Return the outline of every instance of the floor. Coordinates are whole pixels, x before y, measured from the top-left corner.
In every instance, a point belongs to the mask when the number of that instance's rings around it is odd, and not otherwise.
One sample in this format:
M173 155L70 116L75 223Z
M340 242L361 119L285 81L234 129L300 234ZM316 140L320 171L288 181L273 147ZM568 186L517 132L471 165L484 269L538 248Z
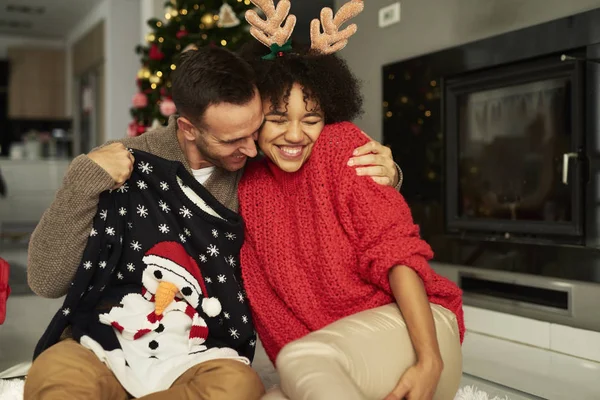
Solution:
M463 347L464 356L463 385L473 385L489 394L491 399L497 396L501 399L518 400L537 400L542 399L563 400L600 400L600 389L596 383L600 375L600 364L569 356L495 338L488 335L469 333L466 337ZM1 257L8 259L16 267L11 269L11 284L13 291L7 306L7 318L5 324L0 326L0 372L17 364L30 361L35 345L54 313L62 303L62 299L43 299L33 295L26 285L26 275L24 267L26 259L22 248L5 249L0 252ZM270 387L277 383L277 377L268 358L262 353L255 361L254 365L264 379L266 387Z

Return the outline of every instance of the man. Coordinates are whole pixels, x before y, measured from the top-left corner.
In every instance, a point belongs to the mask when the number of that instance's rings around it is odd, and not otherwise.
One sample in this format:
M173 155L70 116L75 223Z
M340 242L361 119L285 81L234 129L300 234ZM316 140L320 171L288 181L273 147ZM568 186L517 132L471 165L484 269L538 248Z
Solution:
M237 212L237 185L247 159L257 156L255 141L263 121L262 106L252 69L235 54L220 48L203 48L183 54L173 80L173 99L180 115L171 117L168 125L137 137L114 142L74 159L50 208L46 211L31 238L29 249L28 280L33 291L43 297L56 298L66 294L76 273L89 238L101 194L120 187L131 177L135 161L135 151L140 150L166 160L179 161L225 208ZM66 339L45 350L33 363L25 387L25 399L56 397L65 398L124 399L129 396L113 372L96 355L74 340ZM217 359L193 366L173 383L170 389L144 397L149 399L176 398L230 399L258 399L264 392L264 387L251 367L238 361ZM398 171L387 148L373 142L357 150L353 163L357 166L370 165L357 170L358 174L369 175L382 184L399 184Z

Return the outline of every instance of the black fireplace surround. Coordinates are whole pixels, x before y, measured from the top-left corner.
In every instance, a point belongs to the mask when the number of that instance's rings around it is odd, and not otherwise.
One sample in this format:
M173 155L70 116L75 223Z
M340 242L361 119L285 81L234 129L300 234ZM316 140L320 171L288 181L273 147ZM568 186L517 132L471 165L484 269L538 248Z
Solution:
M433 246L436 264L456 269L451 274L470 298L488 300L470 303L541 318L549 315L560 316L551 320L600 331L600 321L591 322L592 316L577 320L584 309L589 311L590 303L574 303L577 298L600 299L600 134L600 8L591 11L419 57L383 66L383 142L390 146L406 177L402 191L425 238Z

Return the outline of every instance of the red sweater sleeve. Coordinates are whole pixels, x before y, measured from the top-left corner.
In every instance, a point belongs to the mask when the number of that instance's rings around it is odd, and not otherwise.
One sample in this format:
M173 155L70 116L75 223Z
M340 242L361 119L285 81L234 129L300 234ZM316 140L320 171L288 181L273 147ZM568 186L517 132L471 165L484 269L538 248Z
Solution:
M359 250L358 273L365 280L381 288L391 295L388 274L389 270L394 266L403 265L414 269L423 281L427 290L432 289L430 284L441 278L431 268L427 262L434 256L431 247L419 236L419 228L413 221L410 210L402 195L393 188L381 186L369 178L356 175L355 169L344 165L339 171L338 206L341 223L351 239ZM361 138L350 132L349 142L360 142ZM349 154L342 156L341 162L350 157L351 149Z

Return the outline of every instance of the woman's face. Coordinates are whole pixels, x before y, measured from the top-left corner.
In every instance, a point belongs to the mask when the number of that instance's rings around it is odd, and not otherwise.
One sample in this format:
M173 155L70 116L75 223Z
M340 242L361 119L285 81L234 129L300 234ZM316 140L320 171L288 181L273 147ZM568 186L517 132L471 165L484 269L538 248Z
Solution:
M309 99L305 102L301 85L293 84L287 105L283 102L274 108L269 100L263 101L263 109L265 116L265 122L259 134L258 141L259 146L266 156L270 159L282 170L288 172L298 171L310 156L312 149L324 126L324 117L322 113L316 106L315 102Z

